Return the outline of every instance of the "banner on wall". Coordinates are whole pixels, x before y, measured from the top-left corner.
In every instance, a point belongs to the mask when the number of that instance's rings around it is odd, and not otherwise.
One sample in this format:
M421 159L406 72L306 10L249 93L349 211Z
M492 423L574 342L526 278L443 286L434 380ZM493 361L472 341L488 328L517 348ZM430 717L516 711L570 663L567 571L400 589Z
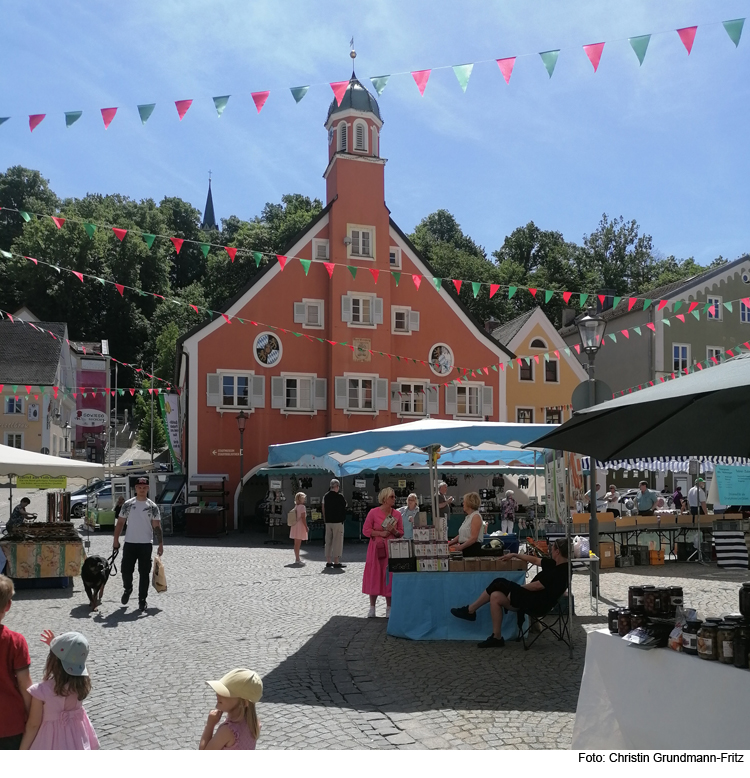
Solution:
M565 523L567 514L566 505L566 487L565 480L566 476L565 459L562 451L544 450L545 474L545 483L546 505L548 519L556 523Z
M174 473L182 473L182 454L180 436L179 397L177 394L167 394L159 393L158 398L167 439L173 464Z

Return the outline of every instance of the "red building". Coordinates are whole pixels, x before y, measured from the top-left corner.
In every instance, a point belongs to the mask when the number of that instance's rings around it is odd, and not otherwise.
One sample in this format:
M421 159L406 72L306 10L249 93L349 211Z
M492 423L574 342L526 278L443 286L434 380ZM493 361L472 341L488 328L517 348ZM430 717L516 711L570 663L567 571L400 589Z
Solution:
M495 372L457 385L442 386L457 375L453 365L478 366L500 362L513 355L472 318L446 283L439 289L431 282L432 270L389 215L384 192L385 159L380 156L382 121L377 101L354 76L340 104L332 101L325 125L328 132L328 163L325 170L327 206L283 252L285 256L313 260L307 275L300 261L290 258L283 269L276 260L265 266L223 310L228 316L269 323L273 330L219 317L188 332L178 343L179 381L182 392L187 474L229 473L231 493L235 496L239 479L239 436L235 415L242 409L249 414L244 440L244 482L264 465L270 444L380 427L424 416L502 421L506 419L505 376ZM422 360L425 364L379 356L380 351ZM323 343L280 331L279 327L323 339ZM403 272L399 285L389 272L370 273L391 270ZM322 263L326 260L337 264L331 276ZM427 276L417 289L410 275ZM349 343L353 348L330 345L324 339Z

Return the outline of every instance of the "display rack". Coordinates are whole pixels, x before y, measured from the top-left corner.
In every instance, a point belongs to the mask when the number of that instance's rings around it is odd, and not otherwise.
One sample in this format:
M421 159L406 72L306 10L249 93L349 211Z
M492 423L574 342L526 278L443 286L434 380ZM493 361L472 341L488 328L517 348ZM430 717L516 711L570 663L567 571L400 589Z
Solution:
M190 537L216 537L221 534L227 534L227 522L226 518L228 509L227 498L229 493L226 487L229 475L223 474L197 474L189 478L188 505L185 511L185 536Z
M277 545L282 544L281 540L275 537L276 532L278 527L287 526L287 513L284 509L283 503L286 502L286 496L281 488L271 489L267 492L263 506L263 510L265 519L265 523L268 529L269 539L265 541L266 544Z

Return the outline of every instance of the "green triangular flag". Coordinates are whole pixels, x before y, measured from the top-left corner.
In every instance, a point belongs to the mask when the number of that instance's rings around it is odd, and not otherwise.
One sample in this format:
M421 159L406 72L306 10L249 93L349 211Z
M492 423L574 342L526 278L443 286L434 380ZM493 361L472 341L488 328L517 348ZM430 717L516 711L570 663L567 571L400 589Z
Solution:
M398 287L400 281L401 273L399 272L392 272L392 275L395 281L396 286Z
M82 395L85 399L87 397L87 393L83 392L85 393L82 393Z
M523 357L523 358L526 362L526 363L528 367L531 363L531 358L529 357Z
M650 40L651 34L629 38L630 45L638 58L640 65L643 63Z
M568 357L569 355L570 357L571 351L569 347L567 347L563 349Z
M545 303L549 303L552 298L554 295L554 291L552 290L545 290Z
M155 104L146 104L142 105L138 105L138 110L143 126L150 117L155 107Z
M222 96L213 97L213 99L217 113L217 118L221 116L228 103L230 95Z
M481 283L479 282L471 282L472 284L473 295L475 299L476 298L481 288Z
M66 128L68 128L74 124L82 115L82 111L74 111L70 112L65 112L65 116Z
M13 257L12 253L8 252L4 250L0 250L0 256L2 256L5 258L11 259Z
M713 307L712 304L708 303L706 303L703 308L703 313L705 314Z
M383 75L376 77L371 77L371 82L376 91L377 95L380 96L386 85L390 76L388 75Z
M544 361L547 362L548 362L550 357L549 353L545 353L544 356Z
M155 239L155 234L142 233L142 237L146 243L148 248L151 249Z
M559 54L559 50L553 50L545 52L541 52L540 55L546 68L550 78L552 77Z
M617 341L616 334L612 333L608 333L609 338L614 342L616 343Z
M733 312L732 303L733 302L724 302L723 304L724 306L730 313Z
M99 277L95 277L97 281L99 281L103 286L107 284L106 283L104 279Z
M453 66L453 70L462 89L465 93L474 65L472 64L465 64L463 65Z
M210 244L205 243L201 243L200 247L203 254L204 258L207 258L207 256L210 250Z
M673 310L674 313L677 313L681 307L683 303L683 301L679 301L679 300L674 303Z
M739 45L745 19L743 18L723 22L724 27L731 40L734 42L736 47Z
M295 332L291 333L296 337L301 337L301 333Z
M311 260L304 259L299 259L300 263L303 267L305 272L306 277L308 275L311 264Z
M633 328L636 333L640 336L642 335L641 328L638 326L637 326Z
M18 385L12 385L12 391L14 395L17 394Z
M589 294L585 293L581 293L580 296L580 303L581 307L584 307L589 296Z
M298 103L302 100L309 90L309 86L301 86L299 87L290 88L291 93L294 98L296 103Z
M671 327L671 323L669 319L667 318L665 318L662 320L664 324Z
M693 316L698 320L700 320L700 314L698 310L696 309L695 308L692 312Z
M239 323L244 325L245 321L242 319L238 317L236 317L236 320L240 322Z
M643 311L647 310L650 306L653 300L645 298L643 302Z
M490 367L496 372L498 372L498 370L497 365L494 364Z
M256 264L256 267L260 267L259 266L262 260L263 256L261 252L253 252L253 257Z
M354 279L356 280L356 277L358 268L354 266L347 266L347 267L353 278Z
M24 220L24 221L29 222L31 218L29 214L25 211L19 210L19 213Z
M517 290L517 286L509 286L508 289L508 299L510 300L515 294Z
M433 277L433 282L437 290L440 290L441 286L442 280L441 278Z
M84 228L89 238L92 238L96 230L96 225L89 223L84 223Z
M613 309L617 308L617 307L622 299L622 297L620 296L615 296L613 299Z

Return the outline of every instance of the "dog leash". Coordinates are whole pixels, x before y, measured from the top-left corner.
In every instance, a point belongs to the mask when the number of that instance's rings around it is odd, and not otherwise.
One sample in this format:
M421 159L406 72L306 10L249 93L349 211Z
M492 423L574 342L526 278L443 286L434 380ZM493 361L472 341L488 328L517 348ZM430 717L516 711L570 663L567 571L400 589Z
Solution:
M117 575L118 569L115 564L115 560L119 554L119 548L113 548L111 556L107 559L107 563L109 570L109 575Z

